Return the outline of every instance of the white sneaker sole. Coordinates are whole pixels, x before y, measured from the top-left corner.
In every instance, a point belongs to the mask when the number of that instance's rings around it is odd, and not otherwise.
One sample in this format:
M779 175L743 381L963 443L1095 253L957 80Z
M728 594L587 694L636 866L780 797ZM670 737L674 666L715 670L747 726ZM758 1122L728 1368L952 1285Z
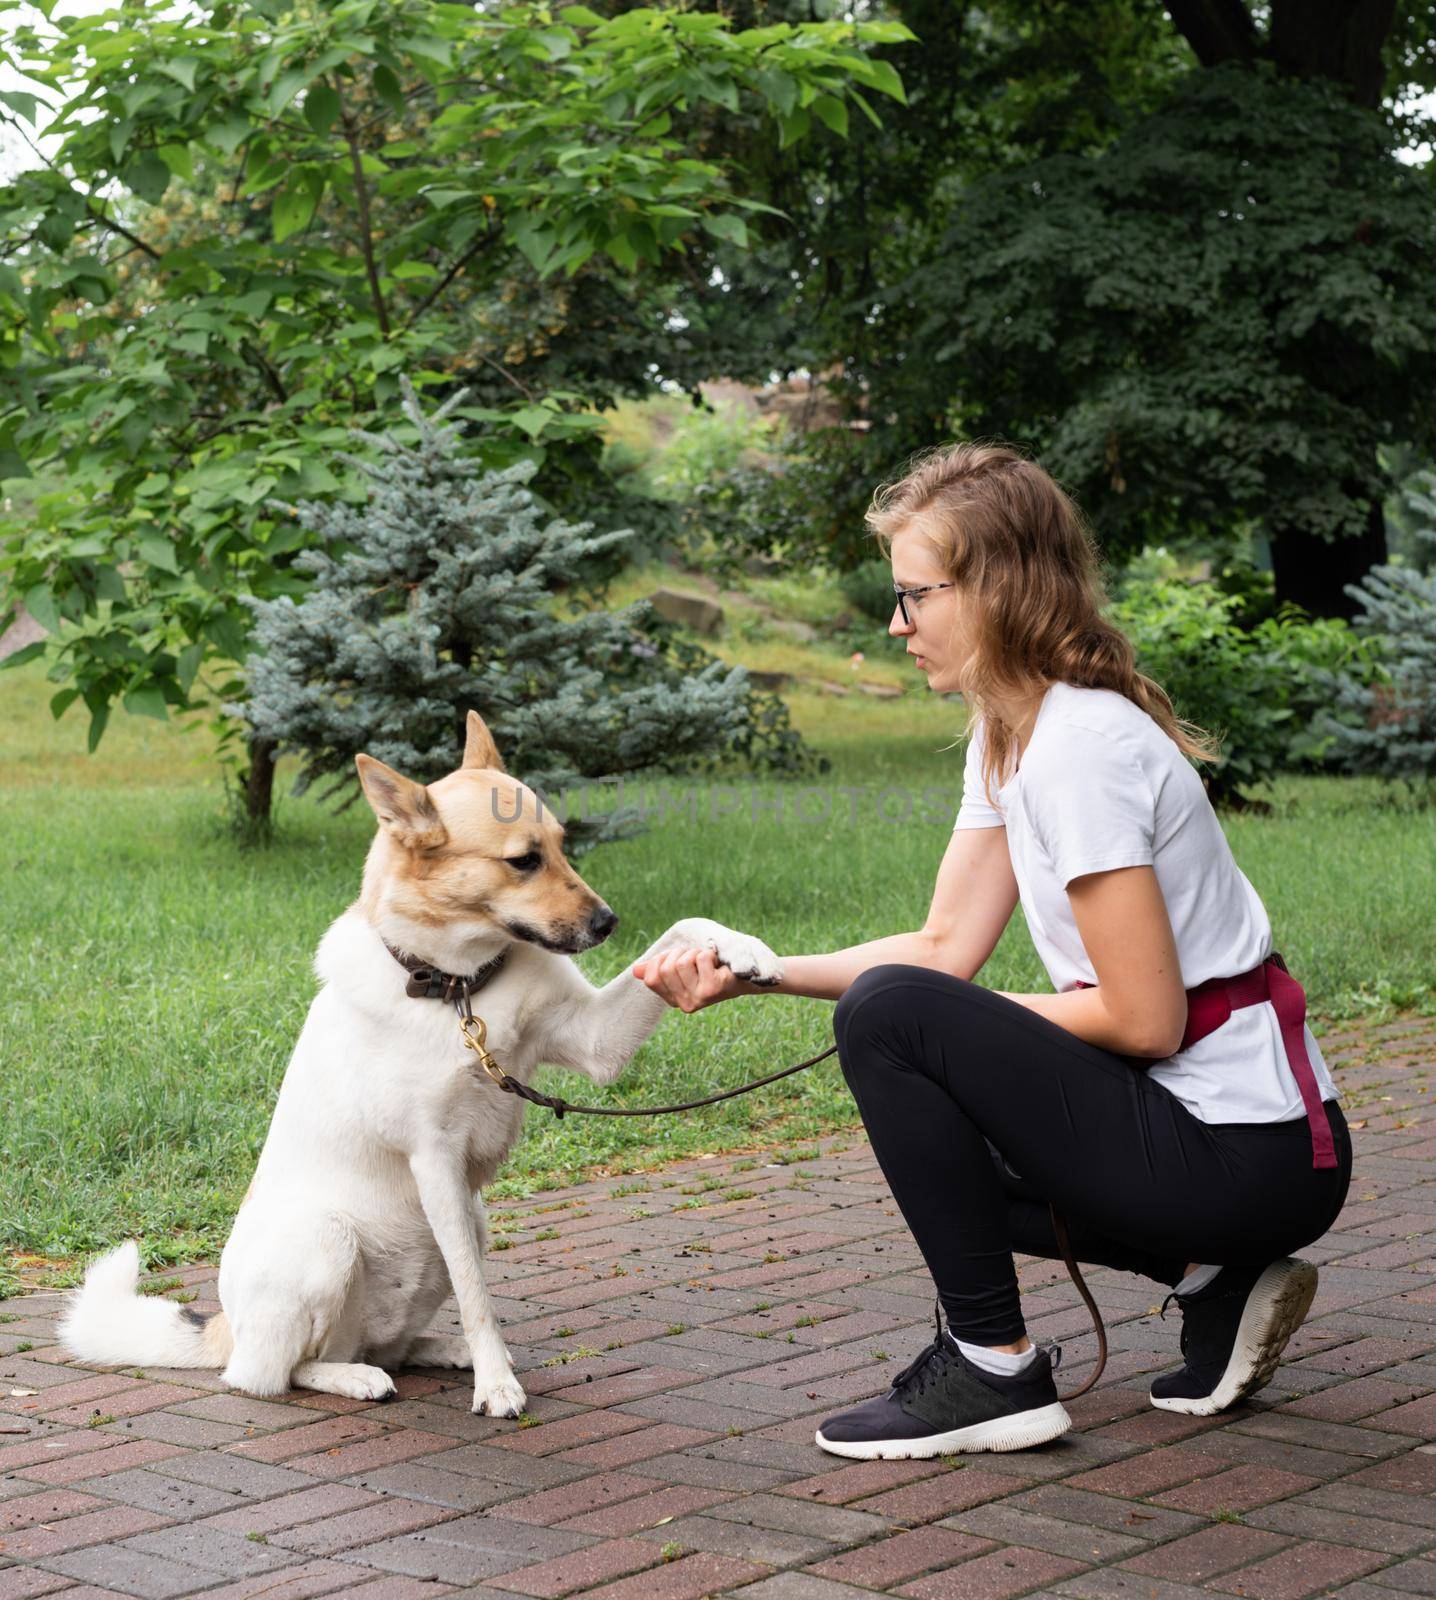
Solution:
M815 1436L816 1445L828 1453L859 1460L888 1460L925 1459L946 1454L986 1451L1014 1451L1043 1444L1069 1431L1072 1421L1060 1402L943 1433L915 1439L867 1441L843 1441L827 1439L820 1429Z
M1283 1350L1305 1318L1317 1291L1318 1271L1312 1264L1293 1258L1285 1258L1268 1266L1250 1293L1239 1324L1231 1356L1219 1382L1208 1396L1192 1398L1148 1396L1155 1408L1202 1416L1218 1414L1268 1383L1278 1367Z

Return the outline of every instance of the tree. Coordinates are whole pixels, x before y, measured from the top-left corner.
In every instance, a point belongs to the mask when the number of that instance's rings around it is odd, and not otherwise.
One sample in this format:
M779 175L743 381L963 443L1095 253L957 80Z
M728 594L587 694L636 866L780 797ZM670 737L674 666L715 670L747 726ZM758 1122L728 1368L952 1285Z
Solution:
M330 793L354 790L354 756L362 750L425 782L452 770L454 742L470 707L480 710L513 770L541 794L582 804L582 788L636 773L681 770L735 749L791 767L801 761L796 735L773 722L771 699L750 691L745 670L680 652L644 602L610 613L587 590L597 556L633 537L628 529L601 535L548 514L527 487L536 467L527 459L493 472L464 451L459 426L447 421L462 401L462 390L427 418L406 381L403 410L414 439L359 433L378 459L344 458L370 483L366 505L305 503L291 509L306 531L298 566L314 576L303 599L254 600L256 650L245 665L250 694L238 710L258 737L300 756L299 788L327 779ZM579 844L616 836L632 828L633 816L619 811L571 819L568 837Z
M918 335L939 347L955 424L966 433L1007 432L1040 442L1046 464L1074 489L1113 554L1199 532L1219 541L1256 524L1270 538L1278 595L1324 615L1350 612L1330 593L1384 556L1383 504L1388 487L1379 448L1434 423L1426 398L1436 380L1436 304L1428 264L1436 253L1436 220L1424 175L1392 160L1387 129L1328 82L1303 82L1240 64L1191 74L1162 109L1117 139L1098 159L1051 157L974 184L918 293L931 313Z
M48 629L54 714L84 702L94 748L113 705L157 717L234 700L250 622L245 600L301 592L300 530L271 514L272 500L342 494L327 464L353 424L391 401L401 369L432 386L480 364L507 379L504 306L540 284L574 280L601 259L636 283L704 238L745 244L745 218L763 207L738 191L725 162L691 143L682 120L693 106L754 107L796 138L799 112L832 126L869 90L900 95L893 71L865 51L906 34L897 23L839 23L731 31L718 16L646 9L607 19L579 4L555 13L523 0L482 11L431 0L285 5L276 0L207 0L179 15L154 1L17 29L12 40L36 91L0 95L13 127L53 101L59 154L0 191L0 364L0 477L26 474L24 514L0 525L0 579ZM488 464L582 451L599 423L580 389L517 385L519 402L470 406L467 416L489 423ZM246 793L256 816L267 807L273 755L262 740L250 743Z
M1408 440L1418 457L1433 451L1428 338L1436 289L1417 263L1432 250L1428 174L1395 158L1423 138L1423 123L1392 108L1436 84L1436 10L1425 0L1315 7L1292 0L1250 10L1235 0L1195 0L1165 9L1149 0L957 5L942 0L887 0L918 37L883 52L901 72L908 100L861 144L828 142L755 156L761 194L794 219L769 225L757 251L731 260L732 289L719 314L794 331L772 360L827 373L864 432L816 446L813 476L821 477L830 551L845 561L861 558L860 511L875 482L896 472L911 451L962 431L998 433L1028 442L1079 492L1115 555L1141 535L1139 514L1154 517L1153 532L1235 536L1269 523L1280 596L1332 615L1351 611L1344 585L1382 557L1381 501L1389 486L1376 449ZM786 15L789 0L742 0L748 15Z

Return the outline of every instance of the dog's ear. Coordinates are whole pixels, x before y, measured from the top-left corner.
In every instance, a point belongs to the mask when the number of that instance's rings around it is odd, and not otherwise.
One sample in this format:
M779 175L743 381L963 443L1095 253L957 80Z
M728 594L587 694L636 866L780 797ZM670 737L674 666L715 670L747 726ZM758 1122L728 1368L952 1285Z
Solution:
M426 850L438 848L447 841L447 833L428 790L424 786L405 777L372 757L361 753L356 756L356 765L363 792L382 827L400 844L409 849Z
M476 711L469 709L466 720L466 742L461 767L466 768L476 768L504 772L504 766L494 740L482 718Z

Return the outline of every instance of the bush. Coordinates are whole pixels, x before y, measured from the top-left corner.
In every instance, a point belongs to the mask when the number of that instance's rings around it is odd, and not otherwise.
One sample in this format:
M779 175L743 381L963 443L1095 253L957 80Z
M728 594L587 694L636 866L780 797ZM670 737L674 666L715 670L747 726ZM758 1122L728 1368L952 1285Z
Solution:
M844 596L853 607L864 615L882 623L890 621L895 605L891 564L887 560L877 559L863 562L840 576L840 587Z
M1211 583L1192 584L1167 580L1128 588L1112 608L1112 618L1134 642L1139 669L1166 689L1179 715L1222 737L1221 763L1201 768L1214 805L1240 805L1250 802L1249 790L1267 783L1277 771L1295 766L1319 766L1329 760L1337 735L1317 718L1330 701L1329 675L1343 668L1359 679L1373 672L1373 652L1344 621L1312 618L1291 605L1249 630L1238 621L1250 598L1245 593L1225 593Z

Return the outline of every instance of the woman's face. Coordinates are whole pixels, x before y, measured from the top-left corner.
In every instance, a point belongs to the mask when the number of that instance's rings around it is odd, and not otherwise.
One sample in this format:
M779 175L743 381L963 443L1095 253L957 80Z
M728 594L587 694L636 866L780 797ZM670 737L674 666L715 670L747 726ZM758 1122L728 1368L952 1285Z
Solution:
M970 653L965 644L958 589L945 586L907 600L908 621L904 620L901 606L895 604L888 630L891 636L905 640L905 647L927 679L929 688L938 692L961 692L961 671ZM951 581L919 529L903 528L891 541L891 561L894 582L907 590L933 585L949 585Z

